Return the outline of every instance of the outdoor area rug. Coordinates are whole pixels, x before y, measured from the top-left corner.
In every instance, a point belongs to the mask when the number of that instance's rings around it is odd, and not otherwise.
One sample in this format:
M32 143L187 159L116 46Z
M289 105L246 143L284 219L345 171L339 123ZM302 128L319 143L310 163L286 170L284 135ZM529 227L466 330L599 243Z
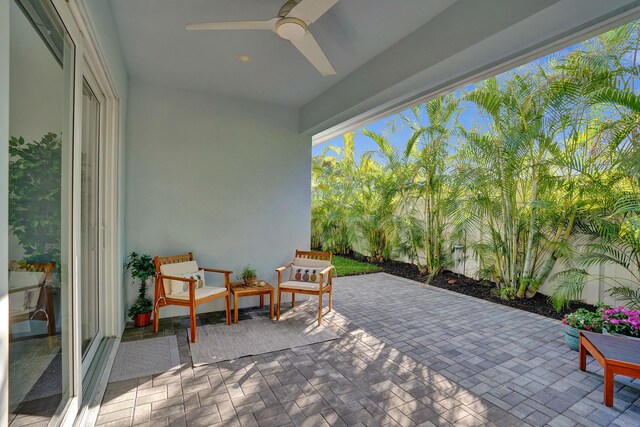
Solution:
M10 344L10 381L11 385L10 406L12 412L20 402L53 395L60 392L60 385L43 390L37 391L40 380L45 377L59 383L62 379L58 369L57 376L54 367L58 365L54 362L61 349L59 336L44 337L18 340Z
M113 364L109 379L109 382L120 381L169 371L178 368L180 364L179 354L176 336L172 335L170 336L133 341L121 342Z
M195 344L190 342L190 348L193 366L215 363L247 356L262 354L321 342L339 338L339 336L324 326L317 326L317 322L308 318L304 320L293 318L277 321L266 318L256 318L248 320L242 320L237 324L228 325L224 323L201 326L197 327L197 339Z

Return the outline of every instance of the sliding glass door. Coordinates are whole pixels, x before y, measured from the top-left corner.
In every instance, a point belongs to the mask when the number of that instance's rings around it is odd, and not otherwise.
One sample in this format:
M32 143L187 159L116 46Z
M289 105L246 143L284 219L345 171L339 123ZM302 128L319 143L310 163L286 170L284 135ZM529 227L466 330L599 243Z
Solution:
M80 423L91 424L88 403L102 376L105 365L123 323L122 293L119 286L122 264L119 258L118 210L119 102L112 80L103 64L94 38L84 38L90 31L79 4L62 0L10 0L9 181L9 322L3 326L9 333L8 387L0 391L9 401L9 425L70 425L77 416Z
M73 196L73 108L76 47L50 3L45 1L17 0L10 4L10 122L9 197L9 296L10 304L9 327L10 336L9 377L10 424L21 425L46 421L61 411L74 394L74 340L71 320L73 316Z
M81 277L79 282L80 304L80 315L81 329L80 333L83 364L83 375L87 371L102 336L100 325L101 314L100 299L101 258L102 254L100 202L101 193L100 188L101 179L100 154L101 128L101 107L102 95L90 74L86 74L83 79L82 100L82 145L81 166Z
M58 424L77 410L85 378L104 336L104 248L103 153L105 97L87 62L78 63L77 58L83 58L50 0L11 0L10 75L10 122L9 243L10 332L9 377L10 424L23 425L53 421Z

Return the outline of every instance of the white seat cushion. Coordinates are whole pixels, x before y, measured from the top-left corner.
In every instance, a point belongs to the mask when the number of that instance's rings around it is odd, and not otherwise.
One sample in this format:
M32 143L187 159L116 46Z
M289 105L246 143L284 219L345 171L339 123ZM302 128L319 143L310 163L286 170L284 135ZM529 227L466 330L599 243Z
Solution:
M15 289L39 285L45 280L45 272L35 271L9 271L9 281L8 285L9 289Z
M311 291L319 291L319 284L316 282L306 282L298 281L292 280L294 281L287 281L280 284L280 289L287 289L308 290Z
M10 314L12 316L29 313L36 309L41 289L36 287L35 289L13 292L9 294ZM42 284L45 279L45 272L33 271L11 271L9 274L9 279L8 288L12 290L36 286Z
M35 306L37 305L37 299L38 293L34 293L32 289L32 291L22 291L16 292L9 294L9 301L10 315L13 316L30 313L30 312L35 310ZM33 298L32 293L35 297L35 302L32 303ZM39 289L34 290L39 292Z
M205 279L205 270L201 270L196 272L180 275L180 277L197 280L195 283L195 288L200 288L206 286ZM171 295L189 291L189 282L183 282L175 280L172 280L171 289L172 290Z
M196 300L227 291L226 287L219 287L205 286L200 288L195 289L195 296ZM185 300L189 300L189 291L185 291L187 292L183 292L175 294L167 295L167 298L174 299Z
M182 277L187 274L199 271L196 261L188 261L169 264L164 264L160 266L160 270L163 275ZM174 297L173 291L179 291L176 293L182 293L183 285L188 282L173 280L163 280L163 284L166 296Z

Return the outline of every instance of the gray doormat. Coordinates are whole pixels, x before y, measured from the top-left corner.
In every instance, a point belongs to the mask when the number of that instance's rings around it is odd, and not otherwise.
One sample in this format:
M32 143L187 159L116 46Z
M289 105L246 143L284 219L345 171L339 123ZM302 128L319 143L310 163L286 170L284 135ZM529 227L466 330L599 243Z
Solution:
M41 377L50 375L59 382L61 379L60 371L52 372L51 368L56 365L52 363L60 352L60 336L55 335L50 337L33 338L17 340L10 343L10 367L9 371L11 392L10 393L10 409L13 411L20 402L53 395L59 391L51 390L49 394L38 393L34 397L29 395L37 385Z
M321 342L340 338L337 334L309 319L302 320L290 318L278 321L262 318L241 321L237 324L228 325L224 323L197 327L197 339L195 344L190 342L190 350L194 366L215 363L247 356L272 352Z
M126 342L121 342L116 355L109 378L109 382L119 381L165 372L179 368L180 362L176 335L170 336Z

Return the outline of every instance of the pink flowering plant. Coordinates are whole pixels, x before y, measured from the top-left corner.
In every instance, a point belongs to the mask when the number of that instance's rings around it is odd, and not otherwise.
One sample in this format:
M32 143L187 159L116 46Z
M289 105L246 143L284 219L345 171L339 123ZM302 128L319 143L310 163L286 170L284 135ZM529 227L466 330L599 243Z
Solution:
M601 312L602 309L599 308L594 311L591 311L584 308L581 308L565 316L562 320L563 324L580 330L584 330L601 333L602 331L603 318Z
M640 312L628 310L621 306L614 308L602 308L602 325L606 332L635 337L640 337Z

